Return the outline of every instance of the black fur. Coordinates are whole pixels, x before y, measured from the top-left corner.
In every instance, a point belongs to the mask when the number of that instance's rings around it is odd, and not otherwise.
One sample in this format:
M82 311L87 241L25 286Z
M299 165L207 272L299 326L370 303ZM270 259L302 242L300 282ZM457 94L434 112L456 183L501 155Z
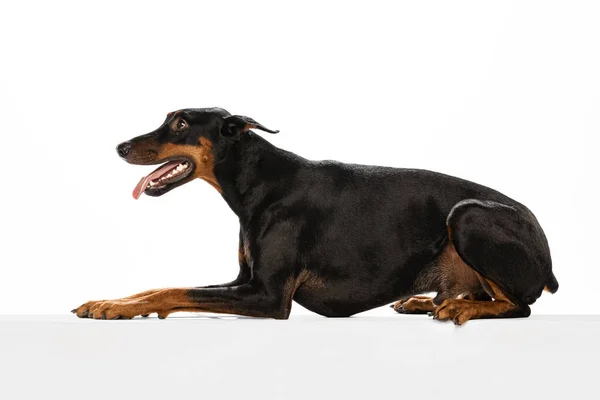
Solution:
M240 221L240 247L248 256L241 260L239 278L229 284L193 289L189 296L200 303L229 302L241 313L286 318L290 311L288 295L291 283L303 276L310 276L312 284L298 280L298 288L290 294L296 302L319 314L332 317L345 317L383 305L416 293L416 279L433 263L450 239L463 260L482 275L493 281L512 298L529 305L539 297L545 285L554 292L559 286L552 272L549 248L542 229L533 214L523 205L494 190L472 182L431 171L348 164L332 161L312 161L276 147L252 131L247 131L243 122L221 109L190 109L179 112L190 126L185 135L172 133L172 114L157 131L131 140L137 142L153 138L160 142L196 144L201 136L211 141L215 158L214 174L222 190L223 197ZM252 119L253 127L269 131Z

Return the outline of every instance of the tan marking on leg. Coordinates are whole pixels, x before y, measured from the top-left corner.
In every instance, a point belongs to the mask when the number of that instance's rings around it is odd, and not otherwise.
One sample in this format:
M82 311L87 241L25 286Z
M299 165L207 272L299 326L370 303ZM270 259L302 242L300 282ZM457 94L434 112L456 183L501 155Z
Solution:
M121 298L118 300L135 299L133 298L143 297L152 294L164 289L152 289L146 291L129 296Z
M103 319L132 318L138 315L147 315L156 312L161 316L161 313L168 315L173 308L184 307L198 309L198 304L188 299L187 294L190 288L178 288L174 289L161 289L151 290L120 299L90 302L88 302L78 308L76 314L81 317L87 312L87 315L93 315L93 319Z
M152 289L146 291L129 296L121 298L115 299L110 300L110 299L99 300L89 301L85 303L76 309L76 313L80 318L85 310L87 314L91 314L92 312L91 310L96 308L96 306L102 303L112 301L116 302L128 300L146 296L157 292L163 289Z
M394 304L394 310L401 313L424 313L431 312L436 308L433 302L433 298L426 296L414 296L409 298L400 300Z
M243 264L250 265L250 254L249 249L246 243L245 242L239 244L238 255L238 259L240 264Z
M471 319L501 317L518 308L492 281L484 278L487 283L490 287L493 293L494 301L483 301L460 299L447 299L438 307L434 310L434 318L441 320L451 320L457 325L461 325Z
M238 258L239 264L244 264L246 260L245 259L245 255L244 248L240 246L238 252Z
M451 241L444 248L431 266L427 267L424 271L417 279L414 287L415 291L422 292L438 292L439 299L463 297L471 293L477 293L483 291L482 285L475 271L462 260Z
M166 318L169 314L182 311L219 313L230 314L236 314L259 317L279 317L259 311L247 310L240 310L229 304L223 303L212 303L202 304L192 300L188 297L188 293L194 288L175 288L171 289L161 289L154 291L148 291L126 298L115 300L96 302L88 302L77 309L77 315L80 317L85 317L84 312L88 311L87 305L92 303L89 313L93 313L93 319L130 319L139 315L148 315L153 313L157 313L159 318ZM287 315L281 315L281 318L287 318Z
M481 286L484 290L491 298L495 298L495 294L493 289L488 282L482 275L475 271L474 271L481 285Z
M487 301L491 301L492 299L490 295L485 292L479 292L477 293L471 293L467 294L461 298L463 298L469 300ZM485 298L485 296L487 296L490 298Z

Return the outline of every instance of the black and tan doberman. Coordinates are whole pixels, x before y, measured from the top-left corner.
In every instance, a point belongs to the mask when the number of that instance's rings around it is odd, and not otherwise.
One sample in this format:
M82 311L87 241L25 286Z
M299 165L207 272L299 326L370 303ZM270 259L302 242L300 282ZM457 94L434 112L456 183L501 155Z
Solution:
M220 108L187 109L169 113L164 123L155 131L120 144L117 148L119 156L131 164L163 164L136 185L132 196L160 196L199 177L214 187L239 219L239 276L232 282L220 285L152 290L121 299L87 302L73 311L80 317L99 319L125 319L156 313L161 318L178 311L214 312L283 319L288 318L293 300L316 313L330 317L344 317L394 302L393 308L400 313L429 313L437 319L462 324L469 319L527 317L532 303L546 290L554 293L559 287L552 271L550 252L543 230L529 209L499 192L475 183L432 171L346 164L333 161L311 161L272 145L250 129L275 133L249 117L232 115ZM435 299L419 295L436 291Z

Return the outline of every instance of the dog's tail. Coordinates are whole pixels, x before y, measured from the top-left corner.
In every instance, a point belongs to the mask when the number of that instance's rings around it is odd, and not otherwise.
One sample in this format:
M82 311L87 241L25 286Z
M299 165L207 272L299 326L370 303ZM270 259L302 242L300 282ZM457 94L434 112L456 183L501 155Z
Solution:
M552 272L551 271L550 277L544 289L544 290L549 292L553 294L558 290L559 286L558 282L556 278Z

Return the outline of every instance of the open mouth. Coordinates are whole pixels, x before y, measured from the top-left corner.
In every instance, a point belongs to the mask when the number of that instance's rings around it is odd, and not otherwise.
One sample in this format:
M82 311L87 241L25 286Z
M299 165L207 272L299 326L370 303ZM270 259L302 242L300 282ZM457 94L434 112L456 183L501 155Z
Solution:
M168 162L140 180L134 189L133 194L134 199L138 199L143 192L149 195L160 195L171 189L179 184L193 172L194 164L188 160L179 159Z

